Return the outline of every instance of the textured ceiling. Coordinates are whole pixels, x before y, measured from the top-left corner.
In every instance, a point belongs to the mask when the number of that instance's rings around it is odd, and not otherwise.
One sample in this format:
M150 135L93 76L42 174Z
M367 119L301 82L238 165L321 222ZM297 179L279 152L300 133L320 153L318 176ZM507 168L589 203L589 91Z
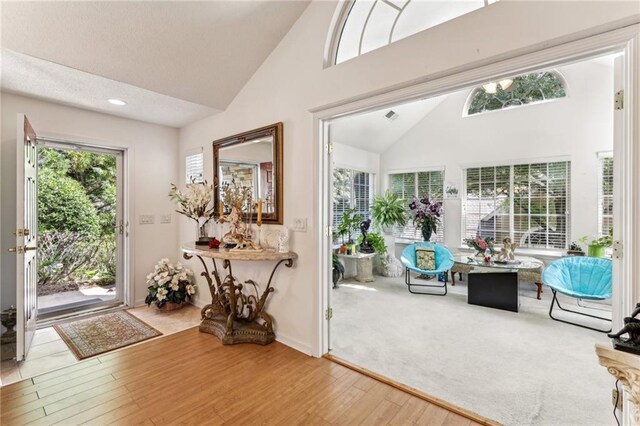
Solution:
M1 86L3 91L19 94L77 107L143 121L179 128L221 111L209 107L178 99L87 73L29 56L3 49L1 56ZM107 102L111 98L126 100L127 106L115 106Z
M170 97L221 110L225 109L235 96L284 36L308 5L306 1L264 1L163 2L2 2L1 40L3 48Z

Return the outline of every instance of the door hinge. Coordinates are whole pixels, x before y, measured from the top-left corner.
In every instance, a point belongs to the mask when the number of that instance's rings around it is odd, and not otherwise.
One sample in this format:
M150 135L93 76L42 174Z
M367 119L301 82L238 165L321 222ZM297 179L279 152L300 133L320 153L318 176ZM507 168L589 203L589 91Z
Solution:
M123 236L125 227L124 222L123 220L120 220L119 225L115 227L116 230L121 236L122 234Z
M615 93L615 99L614 104L615 110L623 110L624 106L624 90L619 90L619 91Z
M326 152L328 153L332 153L333 151L333 144L326 144L325 147Z
M8 251L9 252L11 253L22 254L25 252L25 247L23 246L16 246L18 247L9 248Z
M330 320L331 319L333 315L333 311L332 308L327 308L325 312L325 318L326 320Z
M331 236L333 235L333 231L332 226L327 226L325 230L325 235L327 236Z
M616 240L615 242L614 240L612 247L613 247L613 251L612 258L615 259L622 259L623 255L623 245L622 241Z

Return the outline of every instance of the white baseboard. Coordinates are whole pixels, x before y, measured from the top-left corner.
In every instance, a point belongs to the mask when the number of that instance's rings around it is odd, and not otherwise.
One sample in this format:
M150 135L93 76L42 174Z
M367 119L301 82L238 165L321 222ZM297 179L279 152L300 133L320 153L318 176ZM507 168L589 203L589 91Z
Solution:
M276 341L290 347L307 355L313 356L313 352L311 347L294 339L288 337L280 333L276 333Z
M134 306L132 307L139 307L145 305L145 300L144 298L142 299L138 299L134 301Z

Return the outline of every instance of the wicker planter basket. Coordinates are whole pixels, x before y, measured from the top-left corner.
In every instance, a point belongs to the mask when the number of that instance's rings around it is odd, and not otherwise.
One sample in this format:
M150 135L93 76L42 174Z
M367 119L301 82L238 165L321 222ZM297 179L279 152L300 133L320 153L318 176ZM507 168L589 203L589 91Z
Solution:
M157 307L158 310L163 311L170 311L177 310L182 308L184 304L184 302L176 303L171 302L167 302L161 307Z

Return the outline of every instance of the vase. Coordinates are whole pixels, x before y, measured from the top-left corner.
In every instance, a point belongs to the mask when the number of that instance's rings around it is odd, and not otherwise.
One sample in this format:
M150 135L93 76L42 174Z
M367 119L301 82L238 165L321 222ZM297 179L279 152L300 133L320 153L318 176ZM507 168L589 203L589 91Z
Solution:
M157 304L156 306L158 310L163 311L170 311L177 310L182 308L184 304L184 302L175 303L173 302L167 302L161 307L157 307Z
M589 245L588 248L588 256L591 257L596 257L601 258L605 257L605 246L599 245Z
M430 225L423 225L421 228L423 238L425 242L431 241L430 240L433 231Z
M210 240L209 233L210 223L209 218L201 217L196 222L196 245L208 245Z

